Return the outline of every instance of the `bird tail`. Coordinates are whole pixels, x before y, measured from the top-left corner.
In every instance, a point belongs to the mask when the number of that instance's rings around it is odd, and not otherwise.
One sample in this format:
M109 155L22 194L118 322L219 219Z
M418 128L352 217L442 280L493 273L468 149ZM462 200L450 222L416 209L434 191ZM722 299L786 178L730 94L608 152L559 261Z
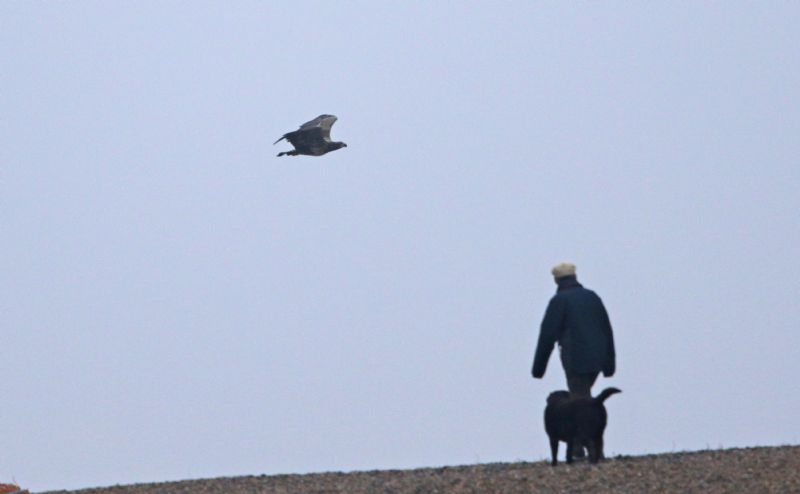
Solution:
M283 136L274 142L273 145L277 144L277 143L286 138L285 134L284 136Z
M604 389L599 395L595 397L595 400L599 401L600 403L604 402L607 398L614 394L622 392L621 391L621 390L617 388L611 387Z

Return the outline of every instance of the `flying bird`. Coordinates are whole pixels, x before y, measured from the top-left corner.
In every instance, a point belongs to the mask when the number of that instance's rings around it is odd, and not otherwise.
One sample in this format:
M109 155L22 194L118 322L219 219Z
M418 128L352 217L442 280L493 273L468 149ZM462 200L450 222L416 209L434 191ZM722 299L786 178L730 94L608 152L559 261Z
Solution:
M324 114L312 120L301 125L298 130L284 134L281 138L276 141L273 145L285 139L291 143L295 149L291 151L278 153L278 157L285 155L294 156L300 155L319 156L327 153L347 146L345 142L332 142L330 136L330 131L333 124L337 121L337 116Z

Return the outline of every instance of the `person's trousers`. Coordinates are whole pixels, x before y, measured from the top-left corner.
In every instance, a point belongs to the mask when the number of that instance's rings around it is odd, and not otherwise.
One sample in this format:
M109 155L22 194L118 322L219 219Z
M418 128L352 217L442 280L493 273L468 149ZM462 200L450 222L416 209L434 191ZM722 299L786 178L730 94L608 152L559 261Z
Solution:
M567 380L568 390L575 395L587 397L591 397L591 389L600 372L586 373L577 373L572 370L573 366L570 358L568 357L569 353L564 351L560 346L560 355L562 364Z
M587 397L591 397L591 388L600 373L590 373L588 374L573 374L567 376L567 382L570 393L580 396ZM582 444L574 444L574 458L581 459L585 458L587 454Z
M567 375L567 380L568 390L575 395L587 397L591 397L591 389L599 374L600 373L596 372L595 373L583 374L577 374Z

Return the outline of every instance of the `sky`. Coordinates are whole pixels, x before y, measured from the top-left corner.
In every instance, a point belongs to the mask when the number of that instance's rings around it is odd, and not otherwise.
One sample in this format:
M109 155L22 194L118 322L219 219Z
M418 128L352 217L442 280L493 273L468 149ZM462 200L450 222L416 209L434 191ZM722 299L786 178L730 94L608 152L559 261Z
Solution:
M547 394L566 385L555 353L542 380L531 379L530 368L542 315L555 289L549 268L562 260L576 263L579 280L602 296L614 326L618 374L595 384L595 393L612 384L624 391L609 400L606 455L632 455L712 448L800 443L798 376L800 245L800 5L792 2L235 2L0 2L0 137L0 479L37 491L220 476L403 468L544 459L550 454L541 418ZM322 157L275 157L291 146L274 140L323 112L339 116L331 136L349 146Z

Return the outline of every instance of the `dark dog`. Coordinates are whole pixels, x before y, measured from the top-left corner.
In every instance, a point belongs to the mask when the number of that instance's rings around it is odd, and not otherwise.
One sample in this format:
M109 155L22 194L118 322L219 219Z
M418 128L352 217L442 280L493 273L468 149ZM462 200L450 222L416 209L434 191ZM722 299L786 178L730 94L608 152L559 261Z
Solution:
M605 389L596 398L574 396L567 391L555 391L548 396L544 416L545 426L550 442L552 457L551 465L556 467L559 441L567 442L566 461L569 465L573 460L574 448L586 446L589 452L590 463L596 463L603 458L603 435L607 422L607 413L603 403L609 396L622 391L616 388L611 387Z

